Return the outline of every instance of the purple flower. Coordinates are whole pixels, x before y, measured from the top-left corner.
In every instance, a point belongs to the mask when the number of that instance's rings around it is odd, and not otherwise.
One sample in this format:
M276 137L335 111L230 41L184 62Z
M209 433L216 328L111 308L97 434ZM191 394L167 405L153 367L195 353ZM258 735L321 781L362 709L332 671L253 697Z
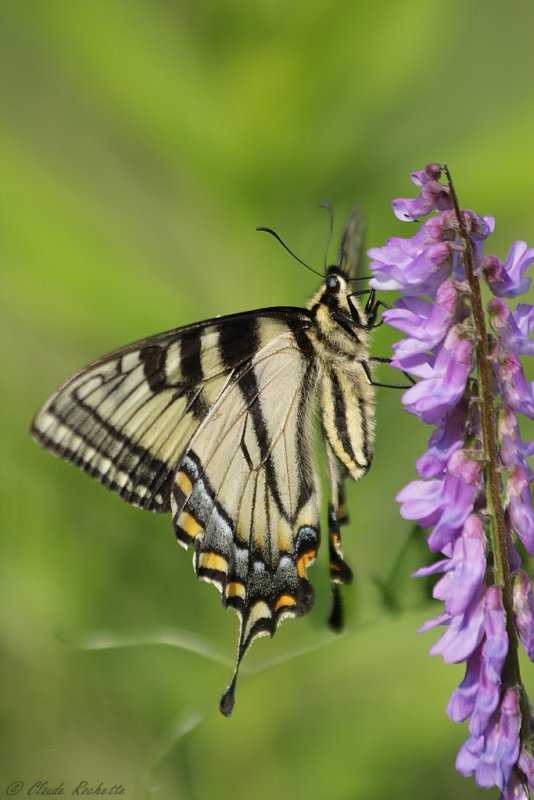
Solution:
M460 403L442 420L430 436L428 449L415 463L420 476L427 479L442 475L450 458L454 452L463 447L465 440L465 432L467 421L468 408L466 403Z
M510 406L504 404L498 409L497 418L497 423L498 437L500 444L500 451L501 461L504 467L512 467L515 465L519 465L523 466L525 470L529 469L526 459L534 454L534 442L528 443L522 442L521 438L516 414Z
M462 722L472 715L480 688L480 678L482 655L482 643L473 652L467 660L467 664L465 676L462 682L454 691L448 703L447 712L448 716L455 722Z
M394 212L398 219L402 221L417 221L422 217L427 215L435 208L439 208L443 210L451 206L450 194L447 192L445 187L437 181L431 180L424 184L420 193L415 199L398 199L392 202L392 207Z
M443 170L439 164L429 164L424 170L413 172L411 176L413 183L421 188L420 194L414 199L398 199L393 201L392 206L395 215L402 221L417 221L428 214L434 209L444 210L452 207L452 203L449 188L438 181Z
M456 723L469 719L469 737L458 754L457 767L463 775L474 775L480 787L498 786L506 800L527 798L527 783L534 790L534 719L521 720L519 697L524 691L515 656L509 658L509 647L520 640L530 658L534 661L534 601L531 584L515 545L518 536L529 554L534 555L534 510L530 490L534 475L527 459L534 454L534 444L521 441L517 412L534 419L534 384L526 380L518 355L534 355L534 306L520 304L512 311L501 299L517 296L531 285L525 271L534 260L534 251L523 242L514 242L504 263L483 253L484 243L494 230L494 219L459 209L447 168L447 184L440 183L441 166L432 164L411 176L420 193L414 200L396 200L392 206L397 217L411 221L437 210L410 239L390 239L384 247L370 250L373 288L398 290L404 295L384 315L385 322L407 335L394 345L393 366L420 379L402 396L405 409L435 427L427 451L415 462L421 479L410 482L397 494L401 515L430 530L427 540L431 552L443 552L442 560L415 571L414 576L440 575L432 594L445 605L441 614L421 627L421 632L444 625L445 630L430 651L450 663L466 662L465 678L452 695L446 711ZM484 310L472 284L483 277L494 295Z
M492 717L488 727L483 735L471 736L460 749L457 760L457 768L464 776L476 774L476 784L484 788L491 788L495 784L502 792L509 779L511 772L519 757L519 737L520 719L518 694L516 689L508 689L504 693L501 705Z
M506 622L501 589L494 585L487 588L485 602L486 607L485 622L486 641L485 656L489 679L495 684L500 683L502 669L508 650L508 637L506 629Z
M534 419L534 384L526 381L521 363L516 355L510 352L506 352L501 355L498 365L498 378L500 382L503 399L513 408L531 419Z
M526 785L522 777L518 774L516 770L513 770L501 796L505 800L530 800L530 796Z
M450 544L459 533L472 511L477 491L480 472L480 464L470 459L464 451L456 451L451 457L446 475L442 480L414 481L407 485L397 496L397 501L401 503L401 515L406 519L417 520L422 527L435 526L428 540L430 549L435 552L443 549Z
M482 584L486 568L486 540L482 524L478 516L472 515L467 518L461 535L455 543L452 555L448 562L450 566L445 576L435 585L434 596L444 602L447 612L453 615L461 613L465 610L477 594L477 590Z
M534 510L530 490L530 485L534 476L521 465L517 465L510 470L507 486L507 495L509 503L508 512L511 525L520 538L529 554L534 556Z
M397 237L389 239L385 247L369 249L368 254L373 260L370 266L375 276L369 283L373 288L383 290L398 290L408 294L433 294L451 271L450 246L448 242L438 242L432 241L424 226L410 240Z
M462 613L455 615L443 615L433 622L439 624L447 624L447 628L439 640L430 650L430 655L441 655L446 663L458 663L467 659L474 651L482 640L484 633L484 613L483 598L479 593ZM423 632L436 625L428 623L418 630Z
M524 277L525 271L534 260L534 248L528 248L526 243L522 241L515 241L511 247L507 258L504 263L492 255L482 260L482 270L494 296L511 298L523 294L530 288L531 278Z
M508 639L501 593L498 587L492 586L486 590L484 602L484 635L480 635L480 641L478 645L467 658L467 666L465 678L453 694L449 702L447 713L453 721L460 722L471 716L469 730L473 737L478 737L484 734L497 707L501 696L501 674L508 650Z
M410 177L415 186L421 187L431 181L438 181L442 174L442 166L436 162L428 164L423 170L411 172Z
M534 790L534 755L523 748L520 754L518 763L520 768L528 783L529 789Z
M534 662L534 602L530 578L524 570L520 569L513 575L513 607L516 623L516 627L521 642L530 660Z
M439 348L433 365L428 364L426 372L421 380L405 392L402 401L408 411L428 423L438 423L446 413L453 410L461 400L465 391L467 380L472 369L473 342L465 337L462 326L458 324L450 329L444 342ZM408 360L397 358L397 353L392 360L392 365L403 371L414 373L413 364Z
M485 631L485 641L482 648L478 688L469 726L470 734L476 737L485 735L490 725L494 713L498 705L501 693L501 674L508 651L508 640L505 617L500 589L493 586L487 589L486 594Z
M487 649L486 644L482 644L481 650L480 667L473 706L470 712L471 720L469 726L469 730L472 736L478 736L483 735L488 726L492 716L498 705L501 693L500 680L493 682L488 673Z
M477 594L486 570L486 541L483 527L478 516L472 514L467 519L460 535L454 544L451 557L435 563L428 567L424 567L414 572L414 577L421 577L442 572L446 574L436 583L433 593L434 597L443 601L448 615L452 616L465 611Z
M461 214L466 231L471 239L473 244L477 250L477 254L481 257L481 251L478 250L478 245L491 236L495 229L495 220L493 216L489 215L482 217L470 210L463 210Z
M488 301L488 310L491 325L496 334L502 339L505 349L520 355L534 355L534 340L530 339L530 335L534 327L534 306L527 304L519 304L513 313L502 300L495 298Z
M394 348L397 358L427 351L433 349L442 342L450 328L459 292L451 281L446 281L438 288L434 303L413 297L399 300L392 309L385 311L383 317L388 324L410 335L396 344Z

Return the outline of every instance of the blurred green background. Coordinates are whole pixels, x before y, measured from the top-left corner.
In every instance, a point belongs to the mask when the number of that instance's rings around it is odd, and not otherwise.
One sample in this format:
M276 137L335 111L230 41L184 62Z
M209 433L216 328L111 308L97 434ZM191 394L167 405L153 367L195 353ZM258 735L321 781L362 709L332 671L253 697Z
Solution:
M64 781L66 796L83 779L89 786L123 784L126 798L294 798L298 800L407 797L441 799L489 796L454 772L455 754L467 731L446 718L444 708L463 671L426 655L435 635L416 636L417 625L440 611L407 576L425 557L424 550L406 544L411 527L399 517L394 495L415 473L412 461L423 451L428 431L401 411L399 392L379 390L376 461L368 478L348 490L352 522L345 534L345 553L358 578L346 595L347 632L337 638L326 630L328 591L324 558L312 570L318 603L309 618L285 624L274 639L255 644L243 670L233 719L222 719L216 706L230 675L235 645L237 619L222 610L216 590L195 580L188 556L175 543L169 519L134 510L83 475L35 447L27 432L33 412L61 380L91 359L128 341L203 318L266 305L303 305L317 283L272 240L255 232L256 225L273 226L303 258L321 267L329 224L315 204L328 199L336 208L336 235L355 200L365 207L370 245L392 235L412 235L390 214L390 199L411 193L408 172L432 160L449 161L463 205L498 218L492 249L502 257L513 238L531 239L533 200L532 3L464 0L394 2L258 1L4 0L0 12L0 194L1 324L3 349L1 500L3 550L0 640L4 667L2 702L4 739L1 794L11 781L48 781L49 789ZM213 658L163 643L187 632L213 648ZM379 589L392 572L399 613L390 612ZM374 354L386 355L392 335L382 327L375 336Z

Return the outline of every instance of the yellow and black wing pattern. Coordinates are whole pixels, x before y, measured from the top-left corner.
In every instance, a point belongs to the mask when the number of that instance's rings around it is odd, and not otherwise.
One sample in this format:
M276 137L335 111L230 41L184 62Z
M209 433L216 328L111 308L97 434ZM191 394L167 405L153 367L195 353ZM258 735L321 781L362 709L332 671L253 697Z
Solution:
M32 428L33 437L43 446L91 475L130 503L151 511L172 511L176 536L184 547L194 543L194 566L199 577L217 585L225 605L235 607L241 618L238 661L256 636L272 633L283 618L304 613L312 606L313 592L304 572L316 554L319 536L318 503L310 443L310 411L317 374L306 329L311 323L304 310L281 308L217 319L139 341L93 362L58 389L36 415Z
M223 603L236 609L241 618L236 672L243 655L255 637L273 634L281 619L306 613L313 604L313 590L306 577L306 566L315 559L319 543L319 525L318 492L310 447L311 403L317 378L311 346L304 327L290 326L287 321L250 317L243 324L244 339L255 353L236 373L227 389L217 399L190 441L176 472L171 498L174 526L179 542L187 547L194 542L194 565L198 576L212 583L221 591ZM221 335L219 354L223 365L233 361L233 340ZM221 703L223 713L230 714L236 676Z
M219 395L253 354L248 342L242 338L243 322L248 314L234 316L192 325L142 340L113 352L91 363L63 384L42 407L33 421L32 434L40 444L94 477L129 503L148 510L169 512L173 473L185 447ZM220 358L220 332L223 327L228 344L228 361L224 364ZM272 309L273 318L277 318L277 311Z
M314 593L305 573L317 554L320 538L318 477L313 458L313 415L319 411L330 486L328 529L331 574L335 600L330 621L334 629L342 626L338 584L350 582L352 573L343 559L339 529L346 520L343 485L346 476L356 480L370 468L374 435L374 398L368 358L369 302L363 308L351 288L349 275L339 267L331 267L306 308L278 307L217 318L144 339L98 359L66 381L41 408L33 421L32 434L39 444L91 475L131 504L150 511L171 512L175 534L181 546L192 547L196 575L218 587L224 606L236 609L240 622L236 670L219 706L226 716L232 712L237 674L242 657L255 638L272 634L283 619L304 614L312 608ZM356 252L345 234L339 259L348 265Z

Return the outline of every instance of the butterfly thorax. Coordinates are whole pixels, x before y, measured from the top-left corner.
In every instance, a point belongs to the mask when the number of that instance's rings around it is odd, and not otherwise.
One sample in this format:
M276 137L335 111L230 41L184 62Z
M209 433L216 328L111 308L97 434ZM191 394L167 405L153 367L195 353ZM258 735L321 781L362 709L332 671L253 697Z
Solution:
M328 269L326 280L308 302L307 307L311 312L315 324L310 331L314 341L318 357L328 361L341 362L346 369L353 360L360 362L368 359L369 343L369 335L365 310L361 306L351 287L346 275L335 266Z

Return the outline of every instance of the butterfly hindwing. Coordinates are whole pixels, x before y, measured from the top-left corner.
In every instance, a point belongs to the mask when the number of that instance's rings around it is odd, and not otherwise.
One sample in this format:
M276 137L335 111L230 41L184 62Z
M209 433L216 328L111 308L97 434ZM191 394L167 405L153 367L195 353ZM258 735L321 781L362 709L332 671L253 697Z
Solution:
M324 370L321 382L320 395L320 411L325 439L333 455L339 464L342 473L348 474L356 481L369 470L372 461L374 434L373 391L361 364L355 361L350 370L340 370L333 366Z
M194 566L199 577L215 584L221 592L224 605L235 607L241 617L238 662L255 637L273 633L282 618L303 614L311 608L314 594L306 578L306 566L314 559L319 543L319 517L316 479L309 440L310 412L317 375L304 333L299 336L284 323L272 320L250 319L246 337L254 343L255 356L237 372L231 384L223 391L194 435L178 466L171 501L175 531L179 541L185 546L194 543Z

